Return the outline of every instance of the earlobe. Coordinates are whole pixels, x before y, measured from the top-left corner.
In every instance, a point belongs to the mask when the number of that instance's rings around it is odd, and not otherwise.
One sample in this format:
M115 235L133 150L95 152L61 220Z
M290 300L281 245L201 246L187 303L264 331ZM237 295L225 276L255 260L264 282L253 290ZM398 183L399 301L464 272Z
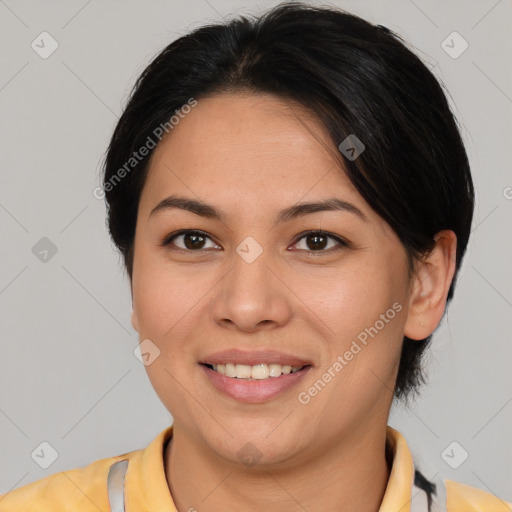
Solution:
M457 241L455 233L450 230L442 230L435 235L436 244L433 250L421 261L416 262L416 271L414 276L409 299L409 306L407 319L404 328L404 335L413 340L419 340L427 338L436 328L441 320L445 311L447 295L455 272L456 262L456 251Z

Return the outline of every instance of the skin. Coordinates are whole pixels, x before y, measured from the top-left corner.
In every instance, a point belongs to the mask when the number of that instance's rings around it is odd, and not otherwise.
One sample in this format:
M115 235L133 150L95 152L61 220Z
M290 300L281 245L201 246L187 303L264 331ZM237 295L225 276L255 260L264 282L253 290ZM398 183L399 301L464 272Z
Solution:
M133 306L132 323L141 340L149 338L161 353L146 369L154 389L174 419L173 435L163 455L167 482L179 512L194 508L203 512L223 510L269 511L338 510L378 511L390 475L385 456L386 429L404 334L414 340L426 338L440 323L454 271L456 239L452 231L439 232L435 249L425 260L416 264L416 274L409 280L406 252L395 233L369 206L345 176L325 129L301 107L266 94L218 94L201 100L155 149L139 205L136 229L132 289ZM234 347L247 350L269 348L291 353L313 362L313 368L300 385L262 404L243 404L218 392L209 382L198 363L211 353ZM308 404L300 404L297 397L324 374L364 329L370 327L397 301L403 308ZM347 211L322 211L275 225L277 211L301 202L335 198L350 202L365 214L367 222ZM163 210L150 216L151 210L171 193L205 201L223 212L223 222L180 209ZM187 250L183 236L173 239L174 245L161 246L167 235L182 229L199 229L209 234L201 247ZM249 235L264 249L250 265L236 253L236 247ZM315 249L314 239L296 235L322 229L347 240L348 247L328 238L323 249ZM236 455L250 441L261 455L256 465L245 466Z

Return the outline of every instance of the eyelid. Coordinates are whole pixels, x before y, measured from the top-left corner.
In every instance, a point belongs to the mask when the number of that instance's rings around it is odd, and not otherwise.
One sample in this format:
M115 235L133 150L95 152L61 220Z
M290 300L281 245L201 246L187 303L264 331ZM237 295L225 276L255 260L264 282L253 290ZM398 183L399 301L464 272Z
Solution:
M332 239L338 243L339 247L336 247L325 250L314 251L310 250L299 250L300 252L304 252L315 255L329 254L337 250L342 247L349 247L351 244L342 237L333 233L320 229L311 229L302 232L295 236L295 240L292 245L294 246L305 237L312 234L322 235ZM209 239L213 242L216 243L208 233L198 229L184 229L173 232L165 237L160 245L166 247L170 245L172 240L182 235L192 233L199 234ZM177 247L173 250L189 253L199 253L210 250L212 249L206 249L190 250Z

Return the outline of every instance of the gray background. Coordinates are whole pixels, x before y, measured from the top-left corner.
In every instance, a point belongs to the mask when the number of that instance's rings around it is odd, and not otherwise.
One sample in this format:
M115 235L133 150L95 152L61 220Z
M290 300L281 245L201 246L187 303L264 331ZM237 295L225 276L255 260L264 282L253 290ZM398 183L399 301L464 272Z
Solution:
M131 304L127 278L105 230L105 204L93 196L104 151L133 82L155 53L188 30L232 13L256 13L278 2L214 0L160 1L99 1L39 2L0 0L0 84L2 185L0 191L1 254L0 295L1 330L0 387L0 492L5 492L51 474L146 446L172 419L155 394L142 365L132 352L139 341L130 324ZM331 3L395 30L411 43L447 87L466 142L477 192L477 203L473 231L455 298L437 333L428 359L430 384L411 408L393 407L390 424L404 434L419 465L428 478L448 478L473 485L512 501L512 348L511 225L512 218L511 131L512 83L510 70L512 2L504 0L466 1L340 1ZM58 458L46 470L39 467L30 455L45 440L58 452ZM43 30L49 32L60 46L45 60L30 45ZM469 48L456 59L446 53L441 43L455 30L469 43ZM58 248L41 262L32 249L45 236ZM450 454L452 460L461 460L465 449L470 457L454 470L440 454L455 440L458 444ZM449 41L455 52L461 49L461 40Z

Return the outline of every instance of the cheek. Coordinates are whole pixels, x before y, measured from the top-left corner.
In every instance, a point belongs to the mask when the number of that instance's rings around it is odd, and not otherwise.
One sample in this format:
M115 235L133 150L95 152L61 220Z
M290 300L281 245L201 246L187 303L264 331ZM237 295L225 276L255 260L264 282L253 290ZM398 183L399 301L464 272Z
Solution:
M133 307L138 320L140 340L149 338L159 347L163 355L173 356L166 359L169 365L178 355L183 361L194 360L196 353L191 353L189 340L193 339L195 332L205 320L206 306L211 299L210 294L220 276L206 264L202 266L181 264L167 260L162 252L149 245L141 244L134 257L133 287Z
M154 250L141 248L134 258L133 287L133 307L138 319L140 340L150 339L158 348L159 354L152 363L144 367L149 379L160 400L173 415L198 413L192 409L195 402L191 404L187 401L188 394L182 392L185 384L190 385L190 377L195 370L198 357L187 342L198 325L198 314L207 288L198 285L201 280L193 279L175 266L163 264L156 259Z
M194 286L190 279L175 274L171 277L163 274L154 267L139 273L138 280L134 285L134 306L139 322L141 336L152 338L163 343L165 339L171 336L175 339L179 339L178 333L184 332L194 319L194 308L199 308L204 291L200 286Z
M319 418L326 432L339 428L340 417L337 413L323 414L324 410L337 411L356 426L365 421L369 411L380 409L384 410L392 397L401 351L405 309L397 289L389 287L386 280L379 281L368 274L353 273L342 278L321 298L317 297L317 314L328 327L329 331L325 338L321 368L314 382L309 383L311 387L302 390L310 399L312 415Z
M397 267L396 263L390 264L384 259L361 265L353 265L349 269L337 272L329 282L329 286L309 288L308 304L325 327L325 356L322 362L323 369L328 370L337 361L341 360L342 370L331 370L343 377L335 379L336 384L332 386L333 400L347 400L347 389L358 390L358 395L367 393L371 395L377 392L371 381L378 387L382 387L379 379L391 386L400 356L406 312L406 268ZM302 288L302 294L307 293L307 288Z
M378 266L364 265L359 267L353 266L349 268L331 272L327 279L319 279L314 287L310 286L314 284L308 280L299 288L301 296L307 297L307 303L325 322L330 329L331 334L342 340L357 333L374 324L381 314L385 314L395 301L403 301L403 294L399 276L391 276Z

